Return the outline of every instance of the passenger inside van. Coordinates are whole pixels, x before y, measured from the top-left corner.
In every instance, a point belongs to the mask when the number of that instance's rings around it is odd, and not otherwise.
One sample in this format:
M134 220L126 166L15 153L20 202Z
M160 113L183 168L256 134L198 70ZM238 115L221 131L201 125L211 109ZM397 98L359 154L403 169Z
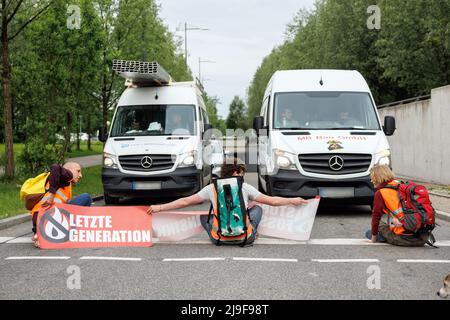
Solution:
M167 121L165 130L166 134L177 134L181 135L185 134L189 135L191 131L191 129L188 124L185 120L183 120L183 114L181 110L177 109L168 109L167 112ZM189 118L189 115L186 115L185 118Z

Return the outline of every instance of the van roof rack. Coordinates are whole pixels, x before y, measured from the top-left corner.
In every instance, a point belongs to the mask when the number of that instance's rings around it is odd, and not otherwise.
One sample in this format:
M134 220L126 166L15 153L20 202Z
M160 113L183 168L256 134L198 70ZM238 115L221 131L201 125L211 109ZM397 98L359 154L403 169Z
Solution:
M126 80L126 85L147 86L162 86L171 84L172 78L165 69L160 65L156 62L128 61L130 60L113 60L113 65L112 70L116 72L120 76Z

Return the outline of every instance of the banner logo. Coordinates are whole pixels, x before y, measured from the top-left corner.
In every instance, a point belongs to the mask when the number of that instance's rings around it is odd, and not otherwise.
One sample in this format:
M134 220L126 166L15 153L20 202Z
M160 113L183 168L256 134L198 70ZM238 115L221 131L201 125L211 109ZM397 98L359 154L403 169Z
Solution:
M46 211L40 221L39 227L42 237L47 241L53 243L64 243L69 241L70 237L70 214L68 211L55 207L47 211Z

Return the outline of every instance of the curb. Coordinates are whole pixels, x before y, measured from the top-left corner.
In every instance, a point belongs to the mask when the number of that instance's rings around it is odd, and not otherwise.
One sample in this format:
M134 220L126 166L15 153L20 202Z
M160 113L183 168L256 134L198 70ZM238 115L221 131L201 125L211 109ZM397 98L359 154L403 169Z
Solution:
M429 191L429 194L434 196L443 197L449 199L450 199L450 196L448 195L441 194L432 192L433 191Z
M31 218L29 213L28 213L26 214L25 214L9 218L1 220L0 221L0 230L3 230L20 224L31 221Z
M436 210L436 217L442 220L450 222L450 213L445 212Z
M95 202L102 201L104 198L103 194L102 196L100 196L92 198L93 202Z
M0 220L0 230L8 229L8 228L24 223L28 222L32 219L29 213L28 213L13 217L11 217L6 219ZM104 196L93 197L93 202L95 202L103 200Z

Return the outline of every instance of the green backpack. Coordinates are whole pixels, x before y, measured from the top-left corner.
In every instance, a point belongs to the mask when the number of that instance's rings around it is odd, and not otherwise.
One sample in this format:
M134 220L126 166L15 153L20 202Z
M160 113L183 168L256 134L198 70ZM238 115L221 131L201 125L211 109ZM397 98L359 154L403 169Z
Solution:
M246 245L248 237L252 234L253 229L250 223L249 213L245 205L242 192L243 177L233 177L231 178L219 178L213 180L213 192L216 206L214 211L212 205L209 213L208 224L212 216L213 220L211 234L213 238L217 240L217 245L224 243Z

